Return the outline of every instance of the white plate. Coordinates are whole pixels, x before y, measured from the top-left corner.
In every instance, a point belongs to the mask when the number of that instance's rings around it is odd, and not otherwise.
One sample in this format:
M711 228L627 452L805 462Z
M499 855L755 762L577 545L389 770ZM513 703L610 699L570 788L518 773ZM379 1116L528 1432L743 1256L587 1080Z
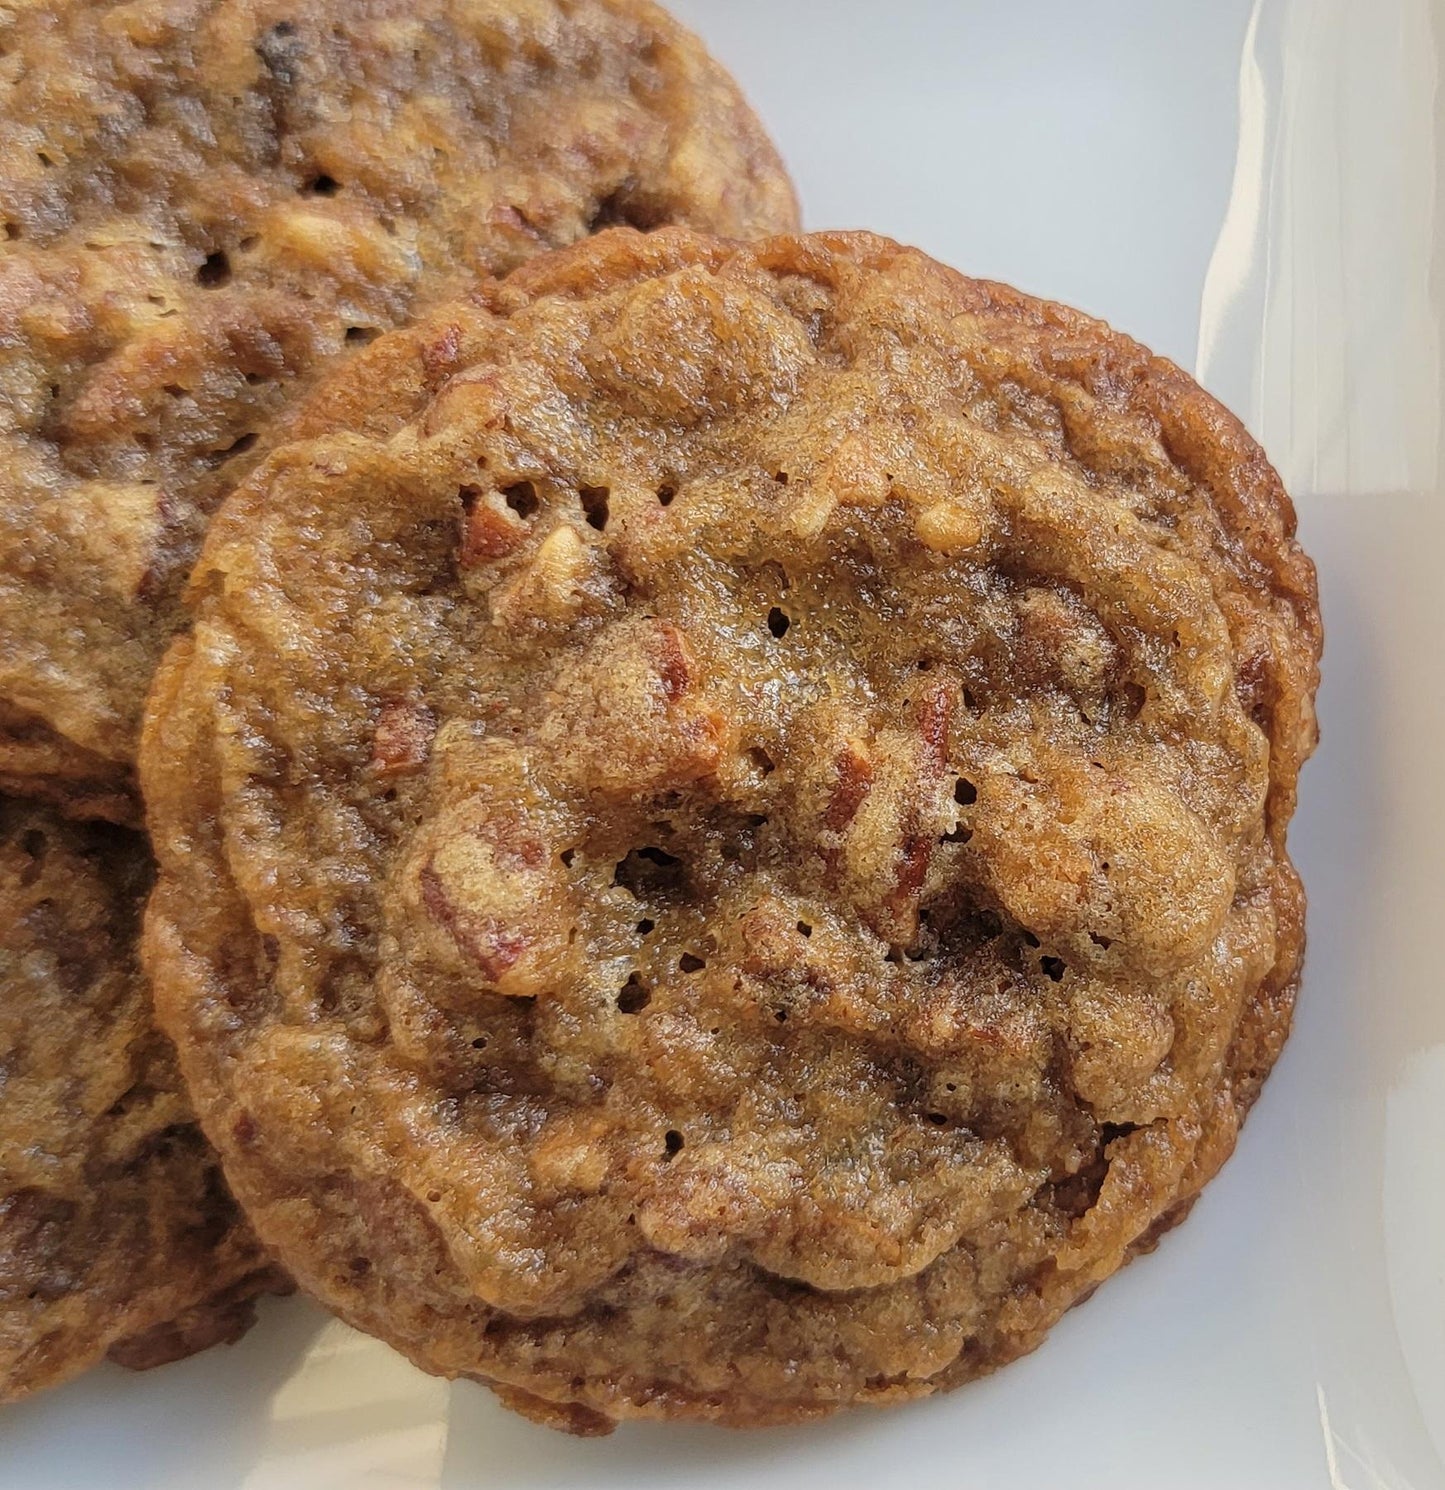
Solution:
M675 0L745 84L792 162L811 226L868 226L917 243L953 264L1092 309L1181 362L1243 414L1282 468L1322 575L1328 638L1321 752L1307 770L1293 842L1311 895L1311 951L1296 1033L1230 1163L1183 1228L1063 1322L1041 1352L985 1383L890 1414L858 1413L807 1429L742 1434L699 1428L628 1426L606 1441L569 1441L502 1412L481 1388L436 1382L296 1300L275 1304L241 1345L140 1377L109 1368L0 1416L0 1490L432 1490L467 1487L688 1490L943 1486L1120 1490L1445 1490L1445 749L1445 591L1440 446L1442 302L1435 201L1445 120L1433 101L1445 20L1424 0L1032 0Z

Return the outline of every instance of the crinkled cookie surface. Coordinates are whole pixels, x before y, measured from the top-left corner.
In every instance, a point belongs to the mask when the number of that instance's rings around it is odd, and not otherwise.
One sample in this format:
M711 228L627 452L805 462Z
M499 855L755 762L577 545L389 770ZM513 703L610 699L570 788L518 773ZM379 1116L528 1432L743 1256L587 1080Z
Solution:
M953 272L881 238L834 234L737 247L687 233L618 231L558 253L368 349L216 518L195 576L195 631L168 654L148 719L141 764L162 868L145 942L159 1002L207 1126L260 1233L313 1292L432 1371L485 1378L522 1410L583 1432L635 1415L777 1422L953 1386L1033 1348L1057 1317L1174 1221L1220 1164L1285 1037L1302 958L1303 898L1284 846L1299 766L1312 747L1320 635L1313 577L1280 482L1239 424L1177 369L1088 317Z
M23 0L0 9L0 662L0 789L48 797L72 813L134 821L132 765L140 707L156 662L179 620L178 594L213 506L256 460L314 373L449 290L613 222L679 222L731 236L780 231L797 225L793 192L771 145L734 86L690 34L643 0Z

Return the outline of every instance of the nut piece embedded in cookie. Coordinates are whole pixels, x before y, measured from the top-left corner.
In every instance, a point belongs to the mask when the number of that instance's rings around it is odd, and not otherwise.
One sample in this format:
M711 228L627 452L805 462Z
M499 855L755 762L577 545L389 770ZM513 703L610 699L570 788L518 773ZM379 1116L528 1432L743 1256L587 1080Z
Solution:
M949 1388L1032 1350L1059 1316L1180 1217L1223 1160L1286 1035L1302 954L1303 901L1284 841L1299 768L1312 745L1319 628L1312 568L1294 541L1290 502L1244 430L1180 372L1104 326L863 234L775 239L750 248L676 230L615 231L528 265L427 325L376 342L367 387L344 371L304 416L310 438L281 450L226 502L199 561L196 630L167 655L141 755L161 870L146 945L167 1021L257 1229L310 1291L432 1372L480 1378L535 1419L587 1433L635 1416L773 1424Z
M577 792L629 798L681 788L717 772L731 733L728 721L703 688L700 664L680 627L654 617L621 621L597 633L591 644L564 661L552 685L538 730L538 746L555 772Z

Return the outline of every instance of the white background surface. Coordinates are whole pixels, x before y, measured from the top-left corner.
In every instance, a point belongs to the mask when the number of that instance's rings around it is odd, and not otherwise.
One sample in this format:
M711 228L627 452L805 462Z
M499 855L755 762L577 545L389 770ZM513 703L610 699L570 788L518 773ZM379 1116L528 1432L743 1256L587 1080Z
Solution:
M294 1300L274 1306L240 1346L137 1378L109 1367L35 1402L0 1411L0 1490L431 1490L467 1487L693 1490L934 1486L1021 1490L1062 1481L1073 1490L1445 1490L1445 769L1439 295L1435 192L1445 125L1434 101L1445 13L1412 0L855 0L674 0L741 79L792 164L810 227L867 226L914 242L961 268L1083 306L1196 370L1261 436L1295 493L1306 543L1320 564L1328 638L1321 752L1307 769L1293 843L1311 895L1311 952L1296 1033L1230 1163L1183 1228L1063 1322L1041 1352L985 1383L890 1414L856 1413L813 1428L759 1433L633 1425L604 1441L569 1441L502 1412L483 1389L434 1381Z

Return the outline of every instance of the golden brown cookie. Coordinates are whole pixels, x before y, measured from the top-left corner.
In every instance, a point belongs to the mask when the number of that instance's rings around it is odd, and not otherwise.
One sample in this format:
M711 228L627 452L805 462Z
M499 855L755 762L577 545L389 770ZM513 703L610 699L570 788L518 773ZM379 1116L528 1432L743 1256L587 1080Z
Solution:
M678 231L614 232L548 257L371 350L365 377L329 388L305 424L315 436L278 451L221 510L197 568L195 631L169 652L149 714L141 765L162 869L147 924L148 966L204 1121L259 1231L311 1291L430 1370L492 1381L511 1404L582 1432L637 1415L774 1423L950 1387L1032 1349L1059 1315L1176 1220L1223 1160L1286 1035L1302 957L1303 898L1284 846L1299 766L1312 747L1320 635L1313 573L1280 482L1241 425L1177 369L1099 323L862 234L776 239L749 249Z
M313 373L442 294L610 223L682 223L736 237L795 227L796 201L775 152L734 85L692 36L644 0L23 0L0 9L0 791L46 796L74 814L133 818L132 764L140 706L156 661L178 622L178 594L211 509L255 461Z
M148 992L136 962L140 906L151 877L150 858L140 837L117 828L68 825L46 810L0 800L0 1401L10 1400L75 1375L107 1354L134 1367L159 1364L245 1332L255 1294L278 1283L235 1207L183 1093L170 1044L154 1027Z

